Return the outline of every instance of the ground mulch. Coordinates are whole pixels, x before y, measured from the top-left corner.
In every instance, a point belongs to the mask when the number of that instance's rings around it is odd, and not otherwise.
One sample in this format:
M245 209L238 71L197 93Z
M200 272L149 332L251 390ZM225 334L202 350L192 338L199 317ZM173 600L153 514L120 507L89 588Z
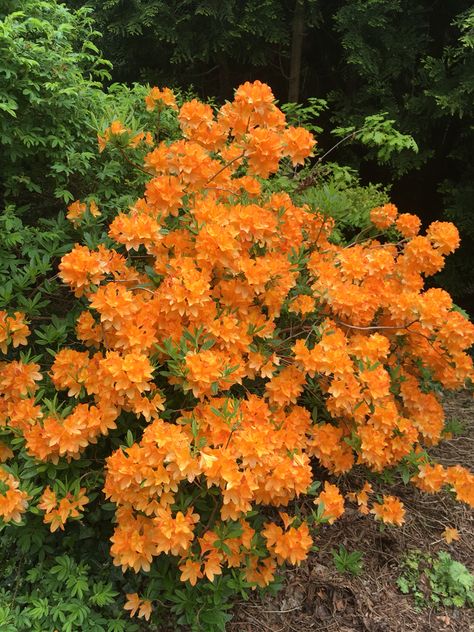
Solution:
M464 505L454 501L448 493L432 495L422 493L412 486L399 485L389 491L401 498L407 510L406 521L403 527L387 528L381 532L379 525L371 516L363 516L354 508L349 507L344 516L333 525L322 526L315 541L320 551L311 554L307 561L297 568L285 571L283 589L275 596L252 595L251 599L236 605L233 619L227 628L229 632L395 632L474 632L474 609L434 608L417 609L411 596L402 595L395 582L400 574L400 563L407 551L417 549L435 555L441 550L448 551L452 557L466 565L474 573L474 513ZM444 442L430 452L444 465L461 464L474 470L474 400L470 394L462 393L452 397L446 397L444 401L447 418L456 418L464 425L462 436ZM363 552L364 572L358 577L336 572L331 551L338 548L341 543L350 551L358 550ZM449 545L441 538L445 527L457 527L462 539ZM357 480L342 480L342 487L351 485L357 490Z

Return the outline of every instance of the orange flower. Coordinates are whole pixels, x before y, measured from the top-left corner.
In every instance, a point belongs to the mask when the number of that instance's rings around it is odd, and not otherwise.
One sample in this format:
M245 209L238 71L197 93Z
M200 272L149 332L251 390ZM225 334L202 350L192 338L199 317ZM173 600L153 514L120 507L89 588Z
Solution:
M79 297L89 288L91 284L97 285L104 279L107 272L107 264L102 258L99 253L90 251L86 246L76 245L74 249L63 257L59 266L59 275L63 281L71 286L75 291L75 295Z
M29 335L30 331L26 324L24 314L19 312L15 312L14 316L8 316L7 312L0 310L0 351L5 354L10 343L13 344L14 348L27 343L27 336Z
M210 553L204 562L204 569L203 573L209 581L213 581L214 577L222 574L222 569L220 555L216 553Z
M245 152L247 156L250 174L257 175L265 178L278 170L279 163L282 153L281 140L279 134L269 129L256 128L249 137L245 148Z
M79 340L84 341L87 346L97 346L102 340L103 335L100 326L97 325L92 315L87 311L83 311L77 319L76 324L76 334Z
M177 215L183 199L184 189L182 184L177 176L158 176L149 181L146 187L146 199L155 209L165 216L169 214L173 215Z
M344 440L342 429L330 424L320 424L312 429L313 439L311 443L311 454L315 455L323 466L335 473L341 473L350 470L354 462L354 458L351 449Z
M281 370L277 376L271 378L270 382L266 384L266 391L271 401L281 406L284 406L290 403L296 403L297 398L303 390L303 386L305 382L305 375L294 366L290 366Z
M291 158L293 166L300 164L304 164L304 162L307 157L312 155L312 150L316 142L312 134L307 130L303 128L288 127L284 132L283 141L284 144L283 149L284 154Z
M75 201L67 207L68 212L66 216L73 224L77 224L79 220L83 219L84 214L87 210L87 204L78 200ZM100 212L98 206L92 199L89 205L89 213L94 217L100 217Z
M39 371L39 365L35 363L30 363L26 364L20 361L13 361L1 367L0 378L0 392L4 392L10 397L14 399L19 399L36 392L37 388L36 382L42 381L42 375Z
M0 441L0 462L4 462L13 457L14 455L13 451L4 443Z
M248 128L258 125L268 124L274 127L281 126L284 121L284 117L274 104L274 96L269 86L257 80L253 83L247 82L243 84L236 90L233 103L224 105L221 109L219 118L223 123L227 123L232 129L234 135L245 133Z
M144 618L148 621L150 619L152 611L152 602L149 600L142 600L139 607L138 616L140 618Z
M101 153L106 147L111 138L116 135L119 136L127 132L126 128L123 125L119 120L114 120L108 128L104 131L103 135L98 134L97 138L98 138L99 153Z
M247 564L247 567L244 572L246 581L254 584L253 589L254 589L258 586L263 588L269 585L274 579L276 567L276 562L274 558L270 556L260 561L258 557L254 556L249 556L249 560Z
M398 212L397 207L393 204L386 204L380 207L373 208L370 213L370 219L373 224L379 229L384 230L388 228L393 224L396 219Z
M29 497L27 493L19 489L19 481L11 474L2 468L0 468L0 516L4 523L12 522L20 522L22 514L27 510Z
M124 606L124 610L130 610L130 617L133 617L140 607L142 602L137 593L127 594L126 595L127 600Z
M425 464L420 466L418 475L411 480L423 491L432 493L440 491L444 484L447 482L445 468L439 464L429 465L431 464Z
M399 232L406 238L411 238L416 236L419 232L421 225L421 220L415 215L407 213L399 214L396 220L396 227Z
M373 491L372 487L370 483L366 482L360 491L352 494L347 495L350 500L356 501L359 507L359 511L366 516L369 512L368 506L368 502L369 496Z
M285 532L279 527L273 524L265 523L265 528L262 533L266 540L267 547L270 551L274 552L279 562L288 561L292 564L298 565L305 560L313 542L309 532L308 524L304 523L298 528L291 527Z
M396 497L384 494L382 503L374 503L371 511L375 516L378 519L387 524L394 524L400 526L405 522L405 510L401 501Z
M172 109L177 110L176 100L174 94L170 89L166 87L160 90L159 88L153 87L145 98L146 108L148 111L152 111L161 104L168 106Z
M85 488L81 488L77 494L73 495L69 493L58 502L55 492L51 490L48 485L42 494L41 501L37 507L45 511L45 515L42 521L46 524L50 524L50 531L53 532L59 529L64 530L64 525L69 518L76 518L80 516L80 513L89 500L85 493Z
M344 499L337 486L326 481L324 485L324 489L315 500L315 504L323 504L324 509L322 517L327 520L329 524L333 524L344 512Z
M68 396L77 396L80 392L82 387L87 379L89 362L89 357L87 352L79 352L68 349L63 349L57 353L51 369L52 373L52 379L57 389L68 389Z
M65 508L63 505L62 510L57 509L53 510L45 514L44 519L43 517L43 522L50 525L50 531L53 533L59 529L64 531L64 527L65 519L63 515Z
M307 295L298 295L291 303L289 311L296 313L300 313L304 316L314 311L315 307L315 303L313 298Z
M82 218L87 209L87 204L83 203L77 200L68 206L68 212L66 216L71 222L75 223Z
M37 505L39 509L41 509L48 513L55 509L57 505L57 499L56 495L48 485L44 491L41 497L41 502Z
M132 617L138 612L138 618L140 619L145 618L148 622L152 614L153 609L152 602L148 599L141 599L137 593L126 593L127 600L124 606L124 610L130 610L130 617Z
M213 121L213 112L210 105L202 103L196 99L192 99L181 106L178 117L179 122L182 129L185 134L192 138L196 131L201 127L207 127L211 125Z
M179 568L181 570L181 574L180 578L182 582L188 581L192 586L196 585L198 579L202 578L203 574L201 570L201 561L194 561L188 557L185 562L180 565Z
M453 486L456 495L456 499L469 505L469 506L474 508L474 474L472 473L462 466L457 465L446 468L446 482Z
M430 224L426 233L427 237L435 248L442 254L445 255L454 252L459 247L460 241L459 233L456 227L451 222L441 222L437 221Z
M432 243L428 237L420 236L416 236L407 243L404 249L404 257L400 260L408 267L413 267L418 268L420 272L427 275L431 275L441 270L444 265L444 258L442 254L443 248L434 248Z

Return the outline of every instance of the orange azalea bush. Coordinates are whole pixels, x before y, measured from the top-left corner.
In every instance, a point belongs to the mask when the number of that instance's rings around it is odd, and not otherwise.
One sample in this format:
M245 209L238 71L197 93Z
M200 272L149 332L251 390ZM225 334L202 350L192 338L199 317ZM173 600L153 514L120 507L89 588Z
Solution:
M449 487L460 501L474 505L474 476L460 466L446 468L431 462L424 448L437 444L443 437L444 417L438 389L461 389L473 376L473 363L466 351L474 341L474 327L454 306L448 293L440 289L424 289L425 278L439 271L460 240L453 224L436 221L421 235L419 219L389 204L372 210L373 236L340 246L330 240L334 222L319 210L297 205L288 193L272 190L272 177L284 162L296 168L312 155L316 141L307 130L288 126L268 86L257 81L239 86L234 98L217 111L194 99L178 108L171 91L154 88L147 99L147 109L176 108L183 137L175 142L155 142L140 167L148 174L143 196L111 221L107 238L94 249L78 244L62 258L58 274L84 307L77 321L77 343L56 353L48 376L66 406L44 405L35 395L41 375L35 362L11 361L1 367L0 423L22 442L29 458L53 464L73 463L112 437L120 437L104 460L103 495L116 509L110 552L115 564L125 570L148 573L164 558L171 559L180 580L193 586L234 569L251 587L269 585L281 564L298 564L308 556L317 523L337 521L350 501L382 523L403 525L406 512L400 500L389 494L378 495L370 482L345 499L336 481L355 466L369 474L410 463L412 482L427 493ZM59 495L47 485L29 499L14 475L5 470L1 477L0 514L5 522L18 520L33 502L52 531L86 515L90 489L83 482ZM0 346L25 344L28 330L20 315L0 314ZM128 593L127 610L149 619L155 595ZM124 138L125 128L117 121L99 137L101 151ZM79 224L87 207L78 200L70 210L71 220ZM328 477L318 494L313 465L326 469ZM310 503L293 502L309 493ZM138 137L152 143L151 133Z

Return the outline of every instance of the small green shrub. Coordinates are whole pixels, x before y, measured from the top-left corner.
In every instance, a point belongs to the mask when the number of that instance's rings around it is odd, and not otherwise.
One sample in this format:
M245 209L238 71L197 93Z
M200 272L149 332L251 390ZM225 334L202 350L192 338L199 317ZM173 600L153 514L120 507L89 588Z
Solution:
M346 549L344 545L340 545L338 550L334 549L331 551L336 569L341 573L348 573L357 576L361 574L363 570L363 553L357 550L350 552Z
M406 555L402 565L402 572L397 581L398 586L402 593L412 595L418 608L432 604L437 605L460 607L474 607L474 577L463 564L453 559L449 553L441 551L435 557L415 549Z

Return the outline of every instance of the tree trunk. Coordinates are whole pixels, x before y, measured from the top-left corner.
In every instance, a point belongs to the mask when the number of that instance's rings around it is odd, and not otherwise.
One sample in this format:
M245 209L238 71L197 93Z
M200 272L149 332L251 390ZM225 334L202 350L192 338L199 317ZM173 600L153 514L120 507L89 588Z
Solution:
M299 99L300 83L301 67L302 49L304 36L305 14L304 0L296 0L292 25L292 37L291 48L290 69L289 84L288 101L296 103Z

